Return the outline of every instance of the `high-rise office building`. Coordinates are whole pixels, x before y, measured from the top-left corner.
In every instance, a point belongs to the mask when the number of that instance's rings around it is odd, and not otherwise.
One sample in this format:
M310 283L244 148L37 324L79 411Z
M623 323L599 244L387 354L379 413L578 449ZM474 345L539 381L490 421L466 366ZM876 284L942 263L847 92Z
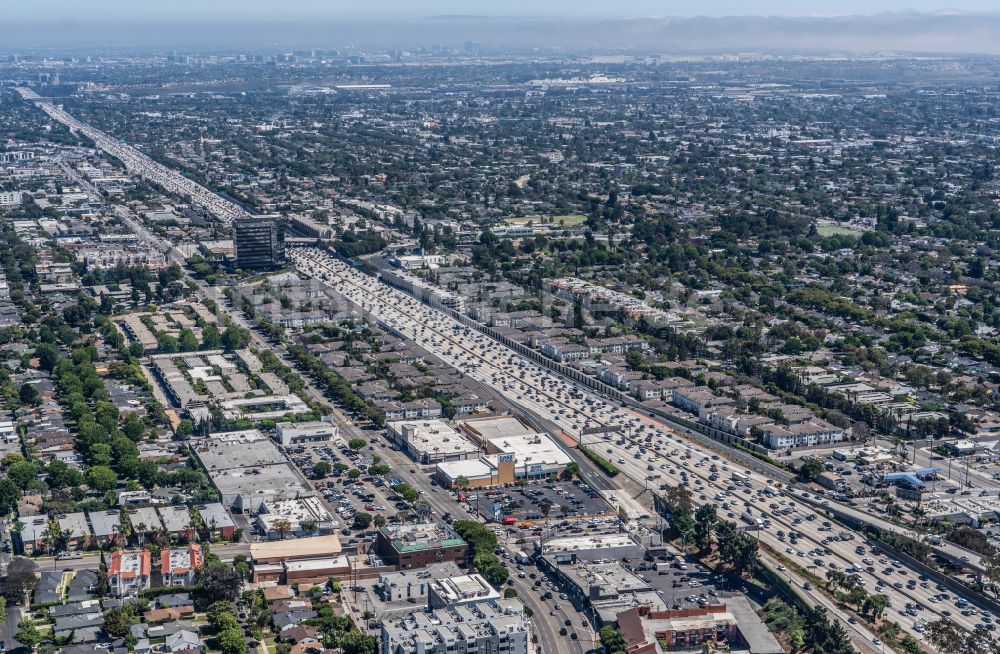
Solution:
M237 268L248 270L270 270L284 266L284 229L280 216L252 216L254 217L238 219L234 224L234 240Z

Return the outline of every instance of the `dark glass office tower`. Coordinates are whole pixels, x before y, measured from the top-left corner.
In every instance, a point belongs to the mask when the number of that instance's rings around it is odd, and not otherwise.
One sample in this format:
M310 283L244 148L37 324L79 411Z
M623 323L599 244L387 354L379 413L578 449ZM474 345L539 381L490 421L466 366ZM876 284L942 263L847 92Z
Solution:
M255 216L236 220L234 227L234 240L237 268L248 270L270 270L282 267L284 263L284 229L280 216Z

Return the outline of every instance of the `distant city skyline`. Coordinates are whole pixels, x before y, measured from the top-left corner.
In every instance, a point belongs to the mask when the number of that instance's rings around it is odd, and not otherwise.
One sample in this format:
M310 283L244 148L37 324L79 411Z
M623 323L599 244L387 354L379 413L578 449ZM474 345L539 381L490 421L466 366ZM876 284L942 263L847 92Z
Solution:
M507 0L503 3L463 0L370 0L364 3L342 0L289 0L279 3L268 0L178 0L162 4L140 3L133 0L94 0L84 3L73 0L44 0L39 2L11 4L4 7L5 20L56 23L61 21L212 20L226 19L235 21L280 20L316 20L400 18L412 19L439 15L572 17L697 16L822 16L867 15L885 12L1000 12L995 0L756 0L751 3L741 0L622 0L613 4L602 0Z

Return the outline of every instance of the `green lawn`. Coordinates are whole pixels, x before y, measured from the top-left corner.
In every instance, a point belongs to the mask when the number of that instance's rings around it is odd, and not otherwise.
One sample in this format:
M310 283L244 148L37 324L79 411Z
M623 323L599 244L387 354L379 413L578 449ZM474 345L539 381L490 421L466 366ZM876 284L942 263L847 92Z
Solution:
M834 225L823 224L825 225L817 225L817 231L820 236L832 236L836 235L855 236L860 236L860 233L856 230L851 229Z
M538 223L549 223L559 225L571 226L580 224L586 221L587 217L583 215L575 214L577 215L543 216L511 217L504 220L509 224L524 224L529 222Z

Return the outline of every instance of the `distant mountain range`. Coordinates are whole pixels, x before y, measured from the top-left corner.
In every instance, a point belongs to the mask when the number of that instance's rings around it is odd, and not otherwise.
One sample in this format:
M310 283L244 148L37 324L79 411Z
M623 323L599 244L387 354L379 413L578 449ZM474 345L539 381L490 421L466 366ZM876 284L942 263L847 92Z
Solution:
M577 51L684 53L726 53L745 52L826 54L831 53L977 53L1000 54L1000 14L978 14L955 11L934 13L890 13L862 16L824 17L754 17L748 16L677 18L585 18L450 16L436 16L417 21L281 22L233 22L167 23L62 22L27 24L8 21L0 23L0 48L15 48L23 44L84 44L166 46L261 46L269 43L307 47L340 47L350 44L366 47L406 47L436 44L460 45L465 40L479 41L484 48L558 48Z

